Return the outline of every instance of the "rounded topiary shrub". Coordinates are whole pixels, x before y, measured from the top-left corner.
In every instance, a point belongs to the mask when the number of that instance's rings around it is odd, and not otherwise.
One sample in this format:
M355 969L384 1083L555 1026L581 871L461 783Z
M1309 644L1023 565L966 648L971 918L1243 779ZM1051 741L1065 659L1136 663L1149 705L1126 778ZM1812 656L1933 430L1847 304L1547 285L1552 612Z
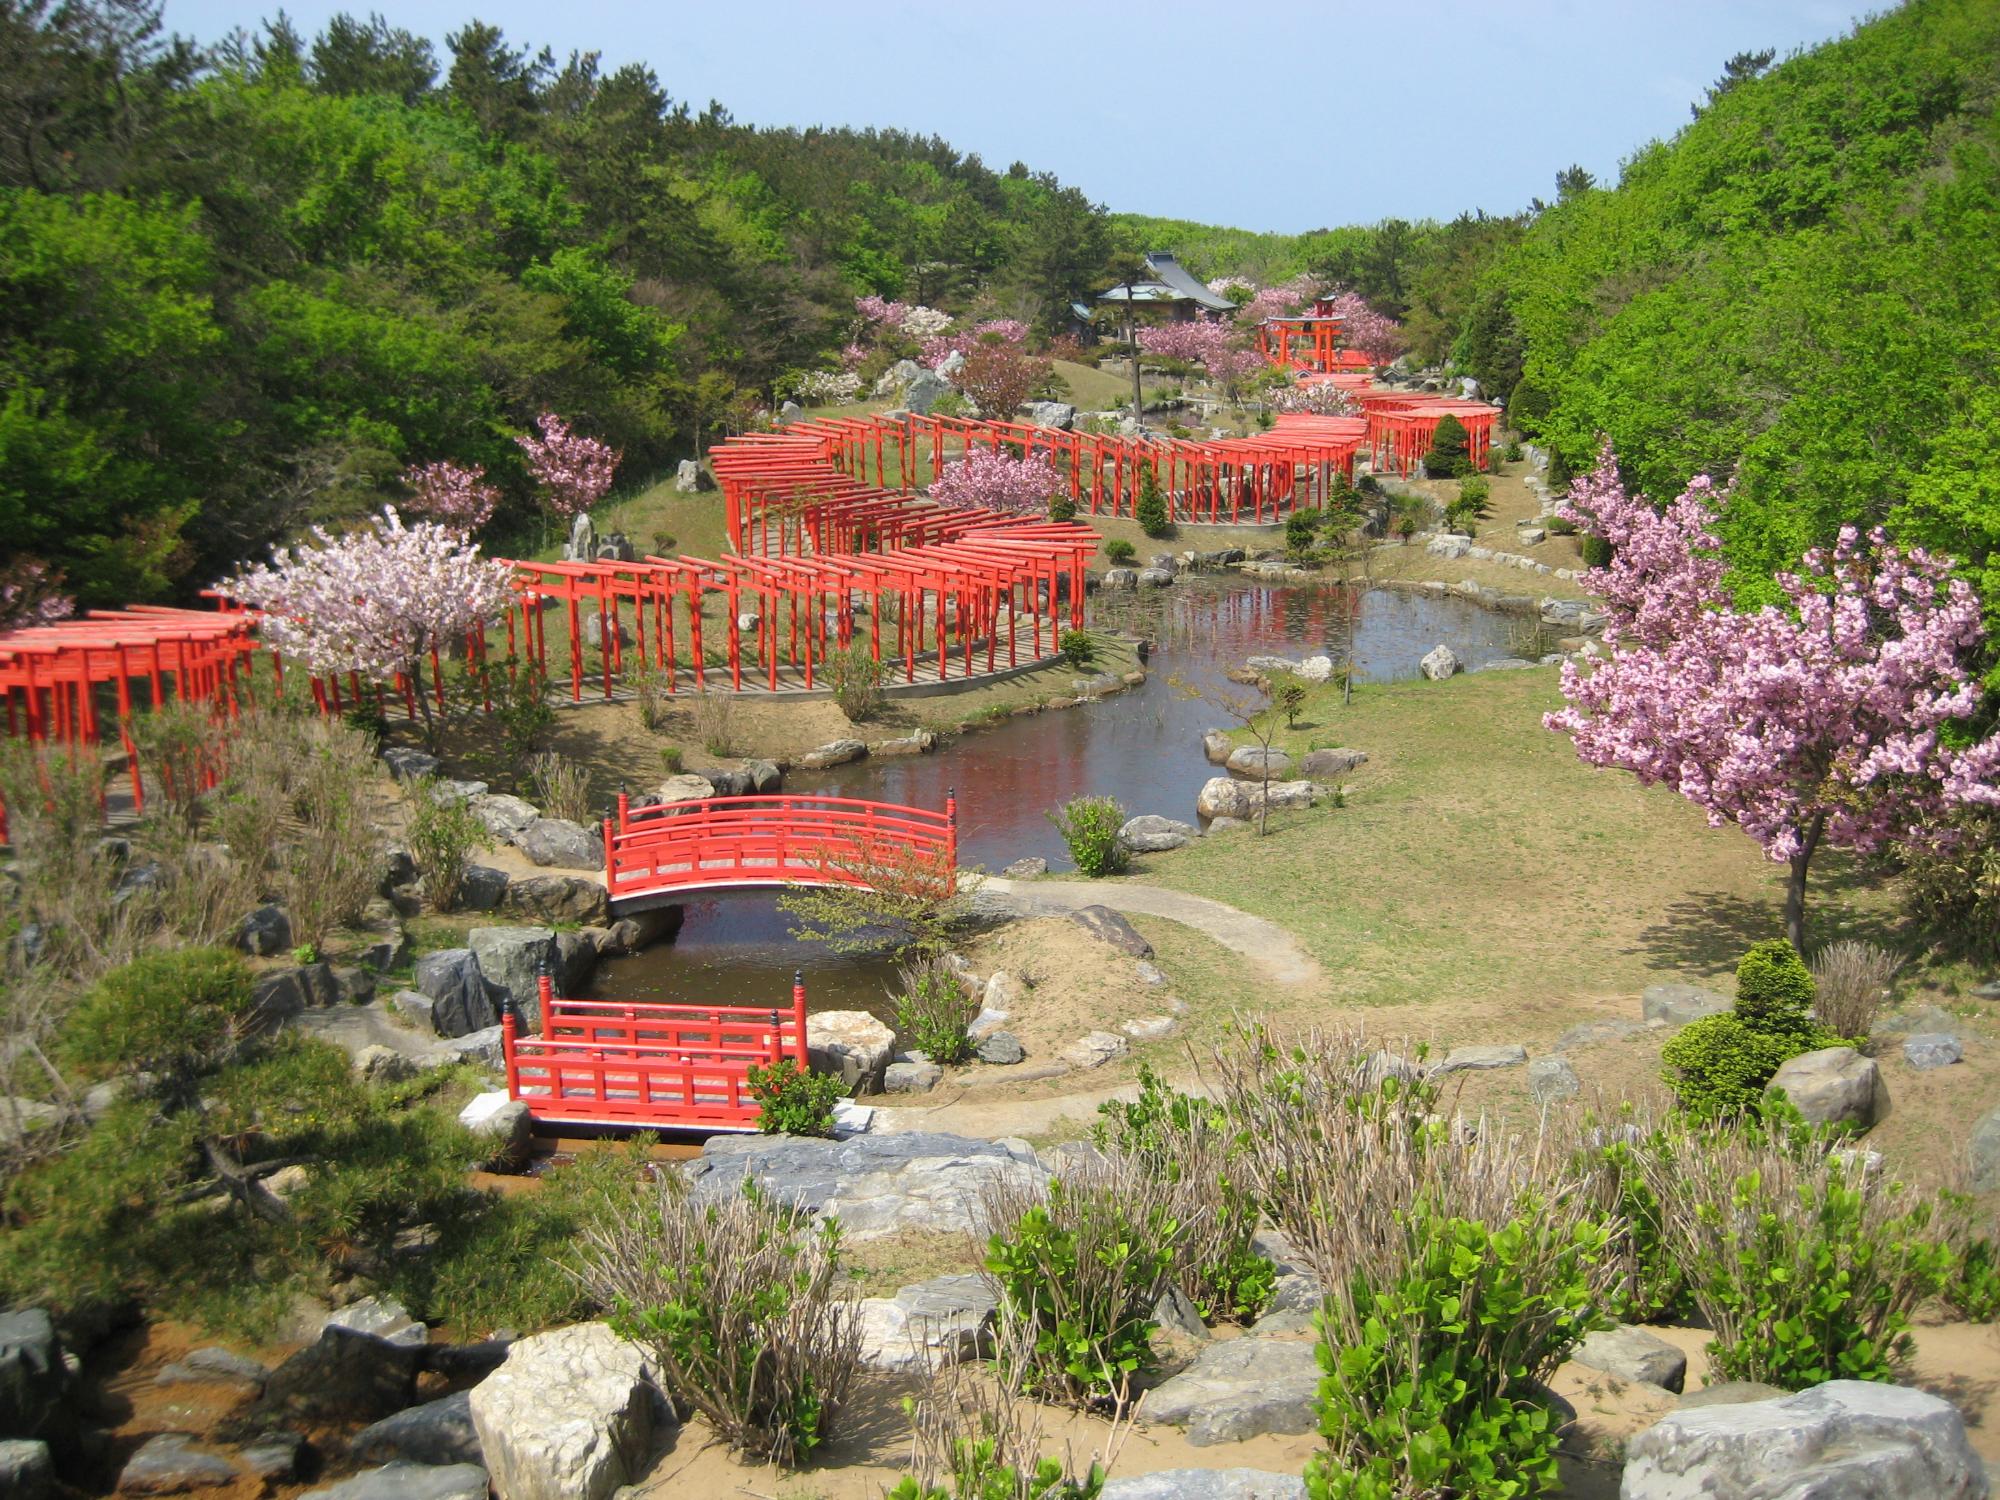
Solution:
M1075 519L1077 512L1077 504L1073 498L1062 496L1051 501L1049 507L1049 519L1055 522L1069 522Z
M1745 1027L1767 1034L1803 1037L1817 1032L1811 1011L1817 987L1807 966L1788 941L1774 938L1752 946L1740 960L1734 1015Z
M1613 550L1608 540L1595 534L1584 534L1580 542L1581 559L1587 568L1603 568L1608 566L1611 560Z
M1755 1031L1731 1013L1700 1018L1681 1029L1662 1049L1663 1076L1683 1110L1701 1119L1726 1119L1756 1110L1766 1085L1784 1060L1802 1050L1783 1037Z
M1422 461L1425 474L1431 478L1452 478L1469 472L1469 435L1463 423L1454 415L1446 414L1438 422L1433 432L1432 444Z
M1130 562L1136 556L1136 548L1132 542L1122 539L1111 539L1102 543L1101 550L1106 558L1114 564L1122 564Z

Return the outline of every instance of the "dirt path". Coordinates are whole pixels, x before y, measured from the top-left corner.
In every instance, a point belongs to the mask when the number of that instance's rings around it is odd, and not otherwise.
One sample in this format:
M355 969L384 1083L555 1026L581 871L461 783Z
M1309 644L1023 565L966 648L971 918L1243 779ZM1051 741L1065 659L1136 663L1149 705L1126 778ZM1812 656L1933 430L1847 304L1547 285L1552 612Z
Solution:
M1283 985L1311 986L1323 983L1324 973L1287 930L1273 922L1209 898L1150 885L1128 882L1016 880L990 875L981 882L980 891L1002 895L1027 915L1061 915L1095 904L1123 913L1153 916L1180 923L1202 933L1245 959L1265 978Z

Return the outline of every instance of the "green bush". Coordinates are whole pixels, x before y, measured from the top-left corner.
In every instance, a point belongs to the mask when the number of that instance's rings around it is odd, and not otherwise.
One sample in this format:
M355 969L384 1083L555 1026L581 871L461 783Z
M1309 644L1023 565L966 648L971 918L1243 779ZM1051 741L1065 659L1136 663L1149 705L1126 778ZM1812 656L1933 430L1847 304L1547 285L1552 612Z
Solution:
M1612 557L1612 548L1608 540L1595 534L1587 533L1582 536L1580 545L1581 559L1585 566L1591 568L1603 568L1608 566Z
M60 1043L63 1057L88 1077L135 1070L157 1074L169 1087L178 1087L221 1064L236 1049L251 1019L253 975L240 956L219 947L199 947L146 955L106 972L66 1018Z
M1683 1316L1691 1304L1686 1275L1665 1237L1660 1199L1646 1178L1646 1162L1660 1150L1665 1137L1657 1130L1645 1141L1614 1139L1593 1148L1586 1166L1598 1188L1599 1200L1607 1216L1619 1225L1607 1249L1620 1272L1605 1299L1605 1313L1618 1321L1628 1323L1656 1323Z
M1547 529L1551 535L1572 536L1578 534L1578 528L1575 522L1559 516L1550 516L1547 521Z
M888 678L888 668L864 647L858 644L832 655L825 664L836 704L850 722L859 723L878 715L886 701L885 685Z
M1069 800L1059 811L1048 814L1063 838L1078 872L1091 878L1118 873L1126 867L1129 854L1117 835L1126 819L1124 809L1114 798L1082 796Z
M1553 404L1547 392L1526 377L1516 384L1506 403L1507 419L1510 425L1529 438L1536 437Z
M1465 473L1469 464L1469 435L1463 423L1454 415L1448 413L1440 418L1434 430L1432 445L1422 458L1424 473L1431 478L1453 478Z
M1069 496L1059 496L1050 502L1048 514L1051 521L1060 522L1073 522L1077 514L1077 505L1075 499Z
M918 1050L939 1064L956 1064L968 1060L976 1049L968 1029L980 1012L980 1002L957 972L940 958L923 958L900 969L901 990L896 998L898 1030Z
M793 1059L785 1056L768 1067L752 1064L747 1071L747 1091L760 1105L758 1128L763 1133L825 1138L832 1136L835 1103L849 1094L846 1084L837 1076L801 1069Z
M1943 1292L1943 1300L1959 1316L1972 1323L1990 1323L2000 1320L2000 1250L1992 1238L1978 1238L1967 1243L1954 1267Z
M1095 648L1091 636L1085 630L1063 630L1058 642L1060 652L1066 662L1073 667L1082 668L1094 658Z
M1551 448L1546 469L1546 484L1551 493L1559 497L1567 493L1572 482L1573 476L1570 464L1559 448Z
M1510 440L1504 445L1501 455L1504 460L1510 462L1520 461L1523 456L1522 445L1517 441Z
M1820 1034L1812 1010L1817 987L1810 971L1791 943L1783 939L1769 939L1753 945L1739 961L1734 1015L1750 1029L1771 1035L1808 1037Z
M456 910L473 853L487 846L490 834L464 798L436 796L436 784L431 778L420 778L412 790L412 814L407 834L413 859L421 873L425 895L439 913Z
M1152 467L1148 465L1142 471L1140 492L1135 507L1135 519L1146 536L1153 538L1165 538L1172 529L1165 498Z
M1111 539L1103 542L1100 549L1106 558L1114 564L1126 564L1136 557L1136 549L1133 543L1124 539Z
M1171 1281L1183 1226L1174 1217L1160 1184L1116 1158L1082 1167L1040 1189L991 1189L986 1206L990 1235L985 1269L999 1296L1000 1341L1025 1367L1006 1372L1032 1394L1053 1401L1125 1404L1131 1381L1152 1369L1152 1310Z
M1586 1223L1564 1236L1524 1202L1520 1215L1497 1230L1475 1220L1442 1215L1420 1198L1404 1214L1399 1228L1410 1255L1400 1275L1376 1277L1362 1269L1350 1291L1361 1337L1336 1347L1324 1336L1317 1349L1322 1375L1317 1400L1327 1451L1313 1456L1305 1475L1311 1500L1379 1500L1412 1495L1517 1496L1551 1492L1556 1486L1557 1423L1535 1384L1598 1322L1592 1303L1592 1266L1605 1251L1605 1227Z
M664 746L659 750L663 773L668 776L676 776L684 773L684 752L679 746Z
M1301 508L1292 511L1287 517L1284 534L1287 551L1296 557L1310 553L1317 542L1320 516L1317 511Z
M1754 1031L1733 1014L1705 1016L1685 1026L1668 1041L1662 1051L1663 1077L1683 1110L1695 1118L1712 1122L1758 1111L1764 1088L1783 1061L1810 1049L1784 1037Z

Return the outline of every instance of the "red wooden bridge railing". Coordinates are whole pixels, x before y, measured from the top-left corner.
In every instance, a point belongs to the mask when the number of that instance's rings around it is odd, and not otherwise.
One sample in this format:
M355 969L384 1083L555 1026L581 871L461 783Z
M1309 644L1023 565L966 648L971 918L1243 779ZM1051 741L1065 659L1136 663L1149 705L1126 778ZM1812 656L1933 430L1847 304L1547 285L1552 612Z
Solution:
M760 1107L748 1092L748 1069L791 1058L802 1071L807 1065L805 987L797 976L788 1008L595 1001L556 997L549 977L539 979L540 1034L523 1034L514 1006L506 1006L501 1025L508 1097L525 1103L536 1123L741 1132L757 1129Z
M944 896L955 888L957 840L955 795L948 795L943 812L850 798L796 795L743 796L663 803L634 809L621 791L614 814L603 821L607 888L611 901L691 889L776 885L915 886Z

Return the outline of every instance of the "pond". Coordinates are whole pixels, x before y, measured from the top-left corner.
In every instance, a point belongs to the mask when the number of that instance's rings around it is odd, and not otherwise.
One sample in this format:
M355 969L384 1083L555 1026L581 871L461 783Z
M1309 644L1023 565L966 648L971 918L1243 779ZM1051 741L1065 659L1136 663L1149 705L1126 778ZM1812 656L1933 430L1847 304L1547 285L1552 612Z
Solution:
M1124 629L1154 641L1145 685L1094 704L1017 718L966 736L934 756L861 761L823 773L791 773L786 789L941 808L950 789L958 793L961 864L995 870L1026 855L1047 858L1053 871L1073 868L1047 812L1076 795L1112 795L1132 816L1153 812L1192 823L1196 792L1215 771L1201 752L1202 733L1229 720L1194 692L1242 692L1225 675L1249 656L1329 654L1343 662L1351 629L1358 682L1414 678L1421 655L1443 642L1469 667L1517 654L1525 622L1453 597L1372 588L1357 594L1335 586L1224 585L1190 578L1167 590L1095 601L1092 621L1101 628ZM812 1007L884 1010L895 967L882 960L845 958L793 940L773 891L725 892L691 904L677 940L603 966L594 991L604 998L763 1003L788 995L793 970L804 968Z

